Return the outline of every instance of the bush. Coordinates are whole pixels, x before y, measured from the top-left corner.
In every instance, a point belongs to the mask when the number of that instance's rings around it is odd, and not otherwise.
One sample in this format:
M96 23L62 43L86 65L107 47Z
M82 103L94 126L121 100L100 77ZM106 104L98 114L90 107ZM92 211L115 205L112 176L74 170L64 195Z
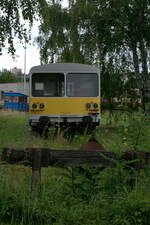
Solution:
M0 72L0 83L12 83L19 82L19 79L17 77L16 78L14 74L7 70L2 71L4 72Z

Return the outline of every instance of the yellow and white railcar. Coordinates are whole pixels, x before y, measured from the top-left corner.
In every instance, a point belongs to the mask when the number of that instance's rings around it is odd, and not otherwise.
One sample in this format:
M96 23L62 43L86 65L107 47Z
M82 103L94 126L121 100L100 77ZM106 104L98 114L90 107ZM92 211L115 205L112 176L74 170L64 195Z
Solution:
M84 126L91 124L94 127L100 124L100 76L99 69L93 66L81 64L69 63L55 63L57 64L52 64L37 66L31 68L30 73L30 87L29 110L29 122L32 127L42 126L48 123L49 125L54 124L64 124Z

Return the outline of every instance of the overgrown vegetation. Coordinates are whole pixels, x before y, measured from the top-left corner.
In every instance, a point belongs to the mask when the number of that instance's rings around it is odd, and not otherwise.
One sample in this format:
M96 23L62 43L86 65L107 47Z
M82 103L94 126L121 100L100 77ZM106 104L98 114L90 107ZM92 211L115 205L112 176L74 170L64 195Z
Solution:
M23 225L27 224L62 225L66 224L71 225L96 225L145 225L149 224L150 206L150 194L149 190L150 182L150 172L148 168L143 168L140 173L132 169L132 171L125 170L125 162L121 161L116 163L116 167L103 170L102 171L97 168L90 169L86 167L80 168L42 168L42 181L41 194L37 197L31 195L31 168L27 167L11 165L0 165L0 220L1 224ZM102 124L97 129L95 133L96 138L106 149L115 151L118 156L122 154L126 149L132 149L149 150L150 143L150 128L149 121L145 115L141 112L129 113L131 112L115 112L111 116L106 112L102 114ZM18 112L1 112L0 121L1 126L0 131L0 148L7 147L47 147L59 149L78 149L91 137L87 135L76 135L71 143L59 132L55 138L53 135L54 130L51 128L48 139L42 138L35 132L30 132L28 124L28 115ZM130 182L134 174L134 187Z
M20 76L17 77L11 72L5 69L5 71L4 69L1 73L0 71L0 83L12 83L19 82L19 81L18 77Z

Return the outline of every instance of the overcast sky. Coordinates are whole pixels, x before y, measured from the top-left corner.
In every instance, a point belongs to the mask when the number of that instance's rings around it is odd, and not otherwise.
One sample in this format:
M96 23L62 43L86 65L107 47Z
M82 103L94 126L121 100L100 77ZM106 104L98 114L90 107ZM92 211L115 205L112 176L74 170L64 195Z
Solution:
M19 43L19 42L16 38L15 42L16 56L14 60L11 56L11 55L7 53L7 48L5 48L4 47L2 56L0 56L0 71L3 69L7 69L9 70L15 68L13 67L21 68L23 73L24 73L25 55L25 49L23 45L24 44ZM35 38L38 34L38 24L37 22L33 25L31 34L31 39L30 43L32 44L27 44L26 47L26 73L28 73L31 67L40 64L40 59L39 50L36 43L35 42Z
M25 65L25 50L23 45L18 42L20 41L16 40L15 41L16 56L15 61L7 52L7 48L4 48L3 50L3 54L4 55L0 56L0 72L2 69L6 69L10 70L14 68L15 67L22 69L22 73L24 73L25 68L24 63ZM40 25L36 22L33 26L32 28L31 37L31 44L27 44L26 53L26 73L29 73L30 68L33 66L39 65L40 63L40 59L39 50L35 42L35 39L38 35L38 25ZM67 7L68 0L63 0L63 6L66 7Z

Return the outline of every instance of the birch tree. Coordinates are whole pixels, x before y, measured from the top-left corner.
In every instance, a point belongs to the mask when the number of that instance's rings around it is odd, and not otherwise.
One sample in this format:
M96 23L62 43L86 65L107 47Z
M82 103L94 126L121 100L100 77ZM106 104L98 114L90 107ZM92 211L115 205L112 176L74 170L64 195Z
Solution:
M14 38L16 38L20 40L20 41L24 40L28 41L28 37L27 32L28 34L28 29L26 23L27 21L30 29L30 27L31 27L35 18L38 18L35 16L39 16L44 10L45 6L45 0L1 0L0 3L0 54L2 54L3 49L7 44L8 46L8 53L15 54Z

